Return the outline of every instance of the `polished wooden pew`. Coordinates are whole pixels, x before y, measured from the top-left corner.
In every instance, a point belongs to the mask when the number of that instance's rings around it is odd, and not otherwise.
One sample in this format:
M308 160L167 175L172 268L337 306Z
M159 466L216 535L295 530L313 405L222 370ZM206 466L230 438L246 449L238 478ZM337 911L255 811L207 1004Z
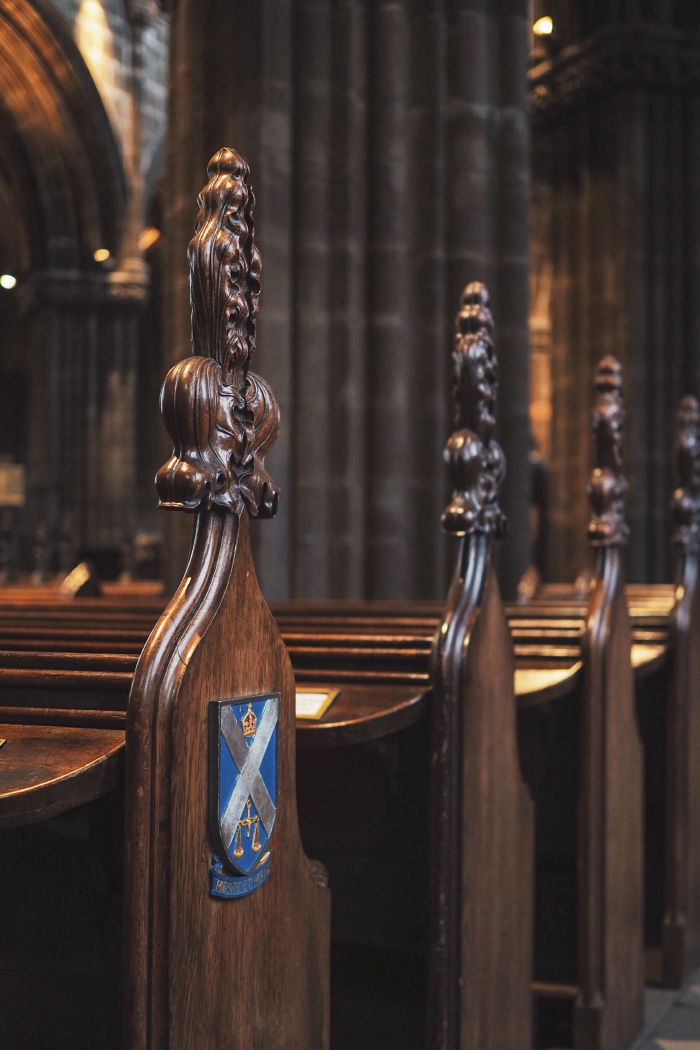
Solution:
M695 398L687 396L682 400L678 415L677 458L678 486L674 493L672 507L674 522L673 544L675 556L675 595L670 636L672 659L670 682L666 704L665 881L662 953L664 983L677 988L700 963L700 778L700 597L698 559L700 548L700 409Z
M610 529L624 484L619 470L620 446L612 441L620 420L619 375L615 364L607 361L598 378L597 428L601 460L592 480L615 499L610 509L597 504L592 537L602 547L598 554L599 573L587 617L573 629L579 643L574 653L579 655L583 643L584 682L581 692L570 694L568 710L553 712L565 739L556 772L565 774L571 806L559 855L571 857L569 892L575 904L569 920L579 934L564 934L573 945L578 940L578 965L574 959L568 984L554 968L549 980L539 980L535 989L538 996L557 996L575 1001L577 1047L624 1046L632 1040L642 1022L641 1001L643 988L641 898L642 874L641 843L641 761L631 682L631 639L619 574L619 544L625 530L621 519L618 533ZM379 629L380 617L355 606L351 617L357 630ZM329 619L345 617L349 647L353 639L347 625L348 609L316 611L319 633L329 630ZM547 793L537 784L550 836L563 812L559 799L547 815ZM416 624L408 608L394 610L394 624L398 629ZM551 895L546 892L546 857L538 888L544 911L551 911ZM286 610L297 631L302 623L302 609L290 607ZM618 955L623 961L621 974L612 970L611 960ZM576 890L576 856L585 876ZM663 656L664 644L653 645L654 661ZM555 660L562 650L553 644L548 658ZM616 836L621 827L629 840ZM610 448L604 447L605 427ZM554 779L554 793L562 785ZM554 931L561 940L563 930Z
M588 536L596 554L596 570L583 641L584 675L582 698L578 811L578 992L575 1008L575 1046L611 1050L630 1045L644 1022L643 892L643 816L642 753L635 711L631 656L631 633L623 584L620 549L628 534L624 518L626 483L623 472L624 415L620 367L614 359L604 358L596 373L593 423L594 463L589 490L592 513Z
M423 728L431 706L426 688L429 647L438 620L435 604L420 607L402 606L340 608L334 620L328 608L321 614L303 606L277 607L277 614L301 674L307 673L309 680L342 684L342 694L320 721L298 728L300 742L317 748L349 746L387 739L413 726ZM90 718L124 718L116 694L125 695L133 665L108 663L129 658L117 648L114 656L94 656L95 664L79 668L83 655L68 652L57 656L47 655L41 683L37 684L37 668L22 662L25 657L19 649L14 655L15 666L8 666L6 685L17 693L37 687L37 695L64 691L62 716L83 721ZM553 685L549 692L531 689L525 703L533 707L571 693L571 685L580 678L580 648L582 621L577 625L551 628L550 646L544 645L536 629L524 627L518 643L521 661L535 666L520 666L521 682L528 673L553 672ZM93 625L93 631L102 632L91 644L118 644L129 623ZM79 642L76 632L47 624L45 643L57 645L60 638L69 646ZM24 691L19 716L48 717L49 706L32 707L35 698ZM67 706L80 690L74 686L79 680L83 689L81 706ZM129 639L128 644L139 648L140 637ZM355 695L350 694L349 681L358 683ZM68 679L61 672L73 676L73 693ZM514 766L511 772L517 782L519 774ZM27 639L13 639L21 646ZM391 691L403 689L403 695Z
M130 649L142 649L143 624L133 629L121 621L91 628L27 626L4 629L21 646L28 632L72 651L3 654L3 718L21 696L14 720L3 727L0 755L0 827L23 831L33 823L102 797L122 773L123 731L113 728L126 709L124 947L124 1047L133 1050L237 1046L328 1048L330 901L325 871L303 853L296 815L294 677L287 652L257 585L248 536L248 518L273 516L279 492L264 467L264 456L279 431L278 409L270 388L248 368L254 348L260 260L253 242L252 206L247 166L234 151L222 150L209 162L209 180L200 197L197 228L189 249L195 354L170 371L164 386L163 413L176 450L157 476L161 505L196 513L192 555L182 585L155 624L134 670ZM94 1029L76 1014L67 1031L44 1033L39 1045L114 1046L117 1030ZM3 1045L33 1045L35 1016L25 1013L25 1044L16 1016L6 1018ZM115 653L74 651L85 634L102 648L113 638ZM39 844L50 832L50 821L27 829ZM6 837L3 861L23 843ZM11 887L0 896L2 905L18 896ZM31 873L20 869L15 875L32 887ZM0 989L0 1011L13 1010Z
M263 463L279 429L279 411L270 387L250 370L258 305L260 258L253 242L253 200L247 164L232 150L221 150L210 162L189 254L194 354L169 371L160 397L164 421L175 448L156 480L161 506L196 513L190 560L182 582L149 637L135 671L127 709L125 857L125 1046L135 1050L158 1045L191 1050L219 1045L320 1050L329 1046L330 902L325 871L303 854L296 813L294 675L283 642L258 588L249 541L249 517L273 517L280 494Z
M620 1047L629 1044L641 1026L643 982L641 894L642 880L641 831L642 798L640 749L632 689L631 640L619 570L619 545L626 531L620 512L624 483L620 470L621 448L618 435L621 413L619 371L615 362L604 362L597 382L596 431L599 460L592 482L595 513L591 533L598 550L598 575L586 616L564 630L554 621L550 634L579 639L575 654L582 648L584 681L580 692L570 694L568 709L547 711L545 729L561 738L554 773L536 785L543 829L538 891L541 917L552 919L552 899L547 882L547 850L558 849L560 857L571 859L568 891L574 903L568 920L577 933L556 929L553 935L576 946L568 983L554 966L548 979L536 982L537 996L569 998L575 1005L577 1047ZM366 609L354 608L355 627L369 631L381 621ZM328 610L317 614L319 630L328 630L328 616L348 617L348 610ZM663 659L665 642L657 636L652 649L651 663ZM395 610L395 625L409 626L410 610ZM557 796L563 785L571 804L568 811ZM290 608L288 614L299 630L301 610ZM564 647L551 644L549 658L555 660ZM563 836L557 823L564 814L566 825ZM576 888L576 863L582 875Z
M419 726L427 716L431 701L426 691L428 655L433 631L439 621L435 606L357 610L341 609L336 618L336 635L331 631L328 610L321 614L316 630L309 629L315 614L298 606L286 610L278 606L277 614L299 672L309 680L343 685L343 693L323 718L298 729L299 740L321 748L383 739L412 726ZM43 670L23 663L21 648L27 641L26 633L14 636L10 627L4 643L18 645L13 659L2 660L7 674L3 685L24 699L13 710L13 717L47 719L50 711L60 708L60 717L74 720L81 728L93 718L101 725L108 719L123 719L123 704L115 695L126 696L133 662L128 666L128 646L138 651L147 626L144 622L132 637L128 620L110 624L93 619L89 633L77 624L70 627L47 623L33 629L45 632L41 645L69 648L62 656L48 654ZM516 644L523 664L521 668L521 682L530 674L553 673L551 690L521 690L531 708L571 692L572 681L579 679L582 621L572 626L523 627ZM94 656L95 664L79 665L84 656L74 650L80 645L114 646L114 656ZM55 705L37 706L40 695L51 694ZM358 682L357 693L350 694L347 682ZM76 706L76 694L81 696L81 706ZM403 695L390 691L403 688Z
M700 961L700 902L697 888L700 883L700 805L696 788L700 778L697 719L695 697L700 686L694 654L697 650L700 615L697 581L697 553L700 528L700 415L696 398L684 397L679 407L676 442L677 486L672 499L673 541L675 560L674 584L628 584L627 591L638 656L647 656L636 679L656 674L648 689L641 691L638 702L642 710L647 770L647 931L650 947L648 970L668 987L679 987ZM576 616L583 605L571 585L542 584L536 597L518 610L511 610L511 626L524 624L531 616L536 623L546 614L554 624ZM655 946L660 944L660 966L654 966ZM659 848L658 842L663 840L663 862Z
M415 805L424 817L417 840L403 838L424 874L418 935L428 975L421 993L423 1017L410 1045L422 1045L427 1011L431 1046L523 1048L523 1016L529 1030L531 966L531 896L532 811L520 774L516 740L513 662L501 658L511 647L491 565L491 542L502 526L495 487L473 522L455 516L454 505L477 496L467 485L460 459L463 438L481 458L482 483L499 481L499 451L491 436L491 404L478 394L478 368L485 368L493 396L495 379L487 303L482 289L470 288L462 305L455 365L460 392L460 429L452 440L454 501L446 520L451 531L461 533L458 567L438 652L435 703L428 692L428 666L437 617L433 613L408 640L402 626L389 623L383 634L348 638L345 630L319 638L314 632L290 630L286 636L297 664L311 681L330 678L342 685L342 693L320 721L298 725L297 736L306 753L327 752L336 770L341 752L379 744L386 756L409 752L423 771L424 792ZM128 649L138 647L148 614L137 610L124 619L94 602L68 623L32 612L25 626L0 627L6 649L0 660L0 694L6 720L16 719L18 731L32 720L69 722L76 729L119 724L134 660ZM408 872L391 863L403 895L416 895ZM25 650L31 631L55 651L40 653ZM137 812L129 841L151 822ZM113 653L76 651L89 645L114 646ZM172 632L172 609L154 635ZM429 775L429 755L443 756ZM429 899L437 901L432 924L429 920ZM426 811L428 779L432 782L432 801ZM381 894L380 878L369 889ZM5 821L13 819L5 798ZM140 689L138 671L131 697ZM315 780L310 793L322 795Z
M475 283L464 289L452 360L456 428L445 447L453 496L442 517L444 531L459 538L456 571L432 654L431 834L429 844L432 867L429 990L429 1046L437 1048L522 1047L530 1042L524 1022L529 1017L532 970L532 900L534 845L532 802L522 778L517 745L513 649L493 567L493 541L505 533L506 524L497 499L505 468L503 453L493 437L497 383L488 300L484 287Z
M553 844L562 858L571 858L568 891L574 903L568 919L578 932L556 929L553 935L577 945L568 984L554 966L549 979L538 981L535 994L575 1001L577 1047L618 1047L629 1044L642 1023L641 1004L643 990L641 896L642 874L641 841L641 760L631 684L630 634L619 575L619 545L625 530L621 518L613 530L624 484L619 468L621 448L613 439L620 421L619 376L614 363L607 362L598 379L597 427L600 461L592 481L599 489L592 535L598 545L599 574L582 630L584 677L582 691L570 694L568 709L547 711L545 729L560 735L561 748L549 783L535 785L544 818L539 878L540 918L552 918L552 896L547 891L547 848ZM369 610L354 609L365 630L373 626ZM563 784L571 804L568 812L557 795ZM563 837L556 823L564 814L566 826ZM584 877L576 888L576 859ZM555 660L562 651L552 644L549 658ZM397 622L410 616L408 609L397 612ZM620 955L621 973L613 968L613 960ZM299 610L289 609L289 616L299 619ZM611 507L605 506L602 497L611 496Z

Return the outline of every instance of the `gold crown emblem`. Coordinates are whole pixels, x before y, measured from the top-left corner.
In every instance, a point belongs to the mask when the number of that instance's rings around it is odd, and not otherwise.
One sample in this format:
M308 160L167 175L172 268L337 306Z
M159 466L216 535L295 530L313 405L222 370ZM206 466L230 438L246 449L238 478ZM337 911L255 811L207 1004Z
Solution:
M242 730L244 737L252 737L255 733L257 725L257 718L252 709L252 704L249 700L248 705L248 710L241 720Z

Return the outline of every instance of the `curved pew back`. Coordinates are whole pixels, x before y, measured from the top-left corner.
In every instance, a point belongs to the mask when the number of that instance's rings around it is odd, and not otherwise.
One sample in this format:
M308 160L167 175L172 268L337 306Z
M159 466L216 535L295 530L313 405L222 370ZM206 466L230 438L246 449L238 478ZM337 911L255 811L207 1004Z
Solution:
M454 493L442 519L446 533L460 537L457 564L444 618L436 636L433 661L433 723L430 855L433 863L428 1045L434 1050L523 1050L529 1043L532 965L533 815L530 798L521 778L517 747L513 648L492 564L492 541L505 533L505 520L498 504L498 492L505 470L503 453L493 438L497 378L488 296L484 285L473 283L464 288L453 350L455 427L445 452Z
M594 384L593 433L593 468L589 489L592 516L588 530L589 539L596 552L596 571L582 643L584 669L580 735L580 769L578 831L578 969L579 991L575 1007L575 1044L578 1050L621 1050L631 1043L644 1021L643 887L643 785L642 752L636 720L631 652L631 633L622 577L620 550L629 533L624 519L626 484L623 472L624 415L621 370L617 360L607 356L599 363Z
M194 355L173 368L167 376L161 398L164 421L174 443L173 455L157 475L161 506L196 512L193 546L184 579L153 630L137 666L127 711L125 929L126 992L125 1045L131 1050L198 1050L215 1046L322 1049L329 1044L329 896L322 869L306 860L299 837L295 789L294 680L288 654L258 588L249 543L248 518L272 516L279 494L262 461L278 430L278 409L271 391L249 368L255 337L260 258L253 243L252 198L246 163L233 151L222 150L209 162L209 181L200 195L196 232L189 249Z
M671 680L666 699L666 792L665 909L662 928L663 980L669 987L678 987L700 962L700 706L696 692L700 678L700 589L698 585L698 556L700 545L700 410L696 398L689 396L682 398L677 419L676 459L678 484L672 498L673 538L676 598L670 625L671 647L673 656Z

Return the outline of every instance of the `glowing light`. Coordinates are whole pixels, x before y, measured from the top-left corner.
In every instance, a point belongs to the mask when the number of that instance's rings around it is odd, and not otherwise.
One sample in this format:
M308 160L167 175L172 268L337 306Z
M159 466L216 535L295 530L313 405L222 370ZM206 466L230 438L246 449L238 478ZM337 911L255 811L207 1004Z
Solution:
M533 26L533 34L540 36L546 36L552 34L553 30L553 21L551 17L547 16L543 16L536 21Z
M96 262L104 262L110 258L110 251L105 248L98 248L94 253L94 258Z
M161 235L160 231L156 228L152 226L147 226L140 233L138 241L138 246L140 251L145 252L157 242Z
M16 286L17 282L16 277L10 274L4 274L0 276L0 287L6 290L11 290Z
M122 86L120 69L121 63L115 53L115 42L105 8L114 6L98 0L82 0L71 5L71 10L78 8L73 25L74 38L91 73L114 126L125 137L127 116L129 107L125 103L126 94ZM122 11L124 5L119 5Z

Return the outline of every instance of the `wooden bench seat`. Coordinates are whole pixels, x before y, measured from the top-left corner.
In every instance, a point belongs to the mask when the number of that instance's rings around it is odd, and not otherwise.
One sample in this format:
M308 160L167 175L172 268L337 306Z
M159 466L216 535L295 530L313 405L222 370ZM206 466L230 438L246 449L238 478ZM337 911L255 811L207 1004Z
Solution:
M372 744L417 728L423 733L435 717L434 699L430 691L430 655L435 633L445 613L438 603L279 603L274 610L300 683L317 683L341 689L338 698L317 722L297 722L298 745L312 751L351 748L359 744ZM26 722L58 719L71 725L46 728L46 739L60 749L52 728L101 732L106 754L112 755L107 726L122 725L136 657L160 608L157 598L145 606L114 610L99 601L69 608L46 601L41 608L23 605L21 623L13 623L11 607L0 611L0 717ZM565 607L554 602L507 610L518 663L513 676L520 709L526 711L579 695L583 684L582 641L585 632L586 606L566 599ZM638 593L635 597L635 644L631 653L638 677L654 672L668 656L668 592L660 595ZM563 998L578 996L581 984L538 981L535 993ZM510 755L509 776L517 775L517 761ZM435 1038L446 1040L454 1020ZM597 1046L594 1034L579 1046ZM484 866L478 877L488 879L488 871ZM33 625L38 628L33 643L30 635ZM523 857L529 847L521 844Z
M116 787L123 781L124 733L116 729L109 730L60 725L52 726L10 723L0 725L0 740L5 740L0 752L0 830L41 821L98 798Z

